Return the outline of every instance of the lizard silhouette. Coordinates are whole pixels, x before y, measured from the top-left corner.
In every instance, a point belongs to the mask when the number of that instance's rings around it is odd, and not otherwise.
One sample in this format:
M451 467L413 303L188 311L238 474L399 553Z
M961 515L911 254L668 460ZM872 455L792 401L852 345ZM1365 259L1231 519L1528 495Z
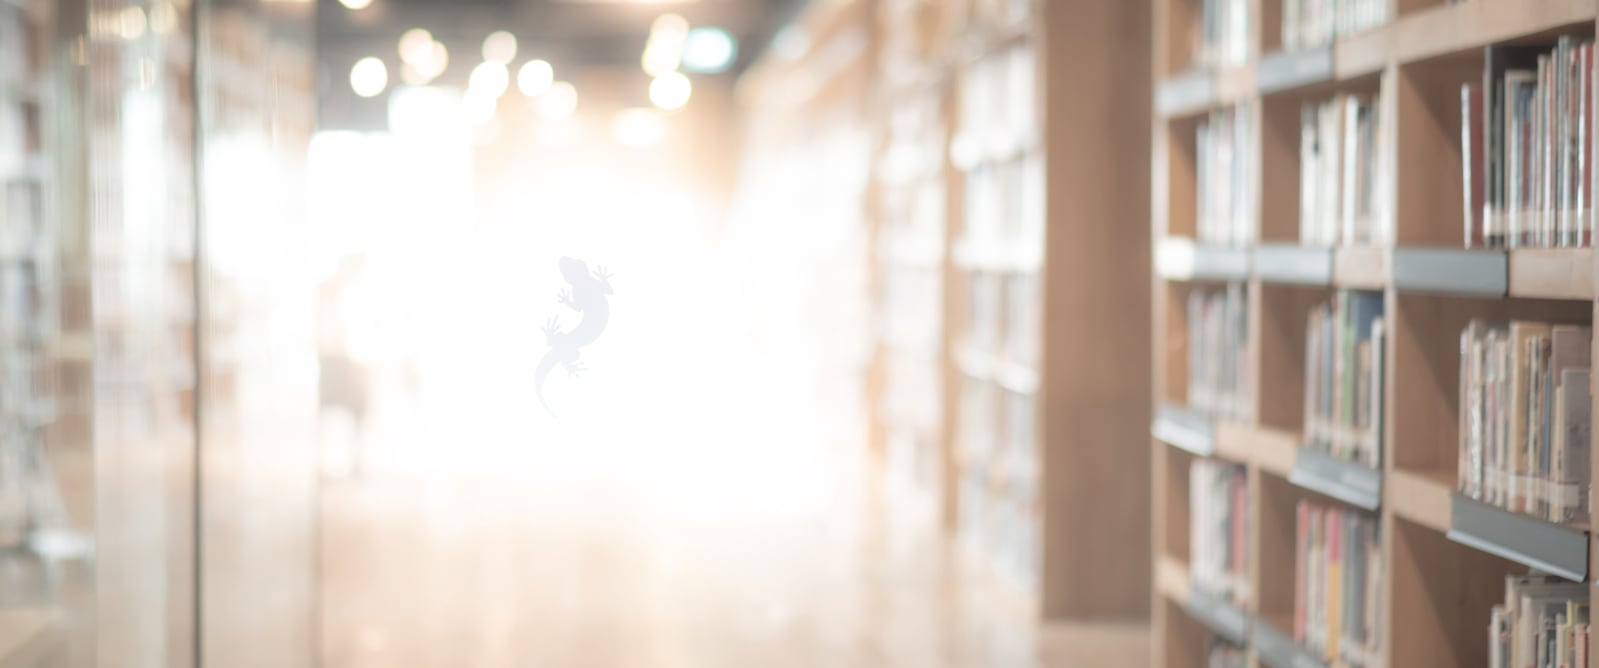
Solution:
M559 364L574 376L585 370L578 360L580 349L593 343L607 327L610 311L608 298L613 292L609 280L611 276L602 266L591 272L583 261L564 256L559 262L561 273L572 287L561 291L556 301L583 314L583 318L568 332L559 332L558 316L551 318L543 328L549 350L540 361L535 372L535 389L540 403L550 415L555 416L543 397L542 387L548 375Z

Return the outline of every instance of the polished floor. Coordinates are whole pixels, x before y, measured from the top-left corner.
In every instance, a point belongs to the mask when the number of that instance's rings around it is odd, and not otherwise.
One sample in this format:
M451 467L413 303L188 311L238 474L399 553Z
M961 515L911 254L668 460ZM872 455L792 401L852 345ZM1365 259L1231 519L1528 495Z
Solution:
M560 419L537 410L528 381L539 348L508 361L513 339L485 341L483 350L453 348L382 385L378 413L364 433L359 475L349 473L351 457L330 439L329 477L323 489L321 643L327 668L659 668L1148 666L1147 634L1140 627L1038 628L1029 608L938 532L928 509L866 457L859 439L859 369L813 348L799 328L722 326L646 327L626 319L657 303L651 322L676 322L678 312L707 314L666 297L623 302L620 288L608 338L584 358L591 371L579 377L553 376L544 389ZM656 280L655 289L678 295L706 292ZM785 354L765 355L742 350L752 340Z
M863 498L840 504L831 517L795 515L716 520L660 517L642 508L598 508L577 492L565 501L529 497L524 486L505 479L430 480L377 477L326 491L324 631L325 664L331 668L496 667L973 666L1088 666L1147 665L1137 629L1059 629L1036 634L1027 612L1002 586L990 581L927 528L893 528L888 506ZM844 515L852 510L868 521L851 523Z

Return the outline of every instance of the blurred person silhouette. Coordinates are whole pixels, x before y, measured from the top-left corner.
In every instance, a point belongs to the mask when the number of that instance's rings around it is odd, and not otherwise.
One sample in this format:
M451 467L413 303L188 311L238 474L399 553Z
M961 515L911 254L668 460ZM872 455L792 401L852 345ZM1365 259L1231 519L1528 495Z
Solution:
M348 457L346 471L356 476L360 475L365 459L365 441L371 391L370 368L357 354L357 336L363 324L361 320L367 306L364 296L365 261L361 255L347 255L341 259L335 272L319 286L316 324L319 362L319 420L324 442L341 440ZM348 419L348 439L327 438L328 418L342 414Z

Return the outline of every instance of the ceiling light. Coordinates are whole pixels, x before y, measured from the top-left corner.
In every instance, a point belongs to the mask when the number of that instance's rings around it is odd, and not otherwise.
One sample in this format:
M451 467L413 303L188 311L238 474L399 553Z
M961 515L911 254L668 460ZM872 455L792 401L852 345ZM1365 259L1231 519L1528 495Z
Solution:
M731 64L737 52L736 40L724 29L711 27L699 27L689 31L684 40L681 56L681 65L685 71L704 73L715 73L725 71Z
M679 64L681 55L680 42L664 42L651 40L647 46L641 58L641 66L644 72L651 76L655 76L676 70Z
M449 59L448 51L444 44L434 40L430 45L429 56L417 64L418 71L430 80L439 76L446 70Z
M485 93L494 97L498 97L504 94L509 85L509 74L505 64L490 60L478 64L471 73L469 79L469 87L472 91Z
M375 57L366 57L357 61L352 67L350 73L350 83L353 91L358 95L365 98L370 98L379 95L387 87L388 79L387 70L383 61Z
M545 94L538 98L537 108L541 116L551 119L562 119L570 116L575 112L578 101L577 92L571 83L563 81L553 82Z
M372 0L339 0L347 9L354 10L359 10L368 7L372 2Z
M681 15L668 13L660 16L652 22L650 39L661 37L674 37L680 40L688 33L690 26L689 22Z
M505 31L498 31L486 36L482 46L482 57L487 61L497 62L503 65L510 63L515 57L517 50L517 38L512 34Z
M431 57L433 50L434 38L428 30L420 28L414 28L404 33L398 43L398 53L404 63L416 65Z
M661 109L672 110L678 109L684 106L690 98L692 91L692 85L688 78L682 74L674 71L661 74L654 77L649 88L649 96L652 103Z
M539 59L535 59L523 64L518 72L517 79L518 88L525 95L529 97L538 97L548 91L553 83L553 69L549 62Z

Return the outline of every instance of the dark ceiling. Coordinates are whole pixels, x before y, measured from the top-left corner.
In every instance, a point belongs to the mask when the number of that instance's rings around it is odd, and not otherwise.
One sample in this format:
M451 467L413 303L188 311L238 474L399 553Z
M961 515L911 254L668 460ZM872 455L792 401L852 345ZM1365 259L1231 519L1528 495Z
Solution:
M734 35L740 47L730 77L749 65L780 27L792 18L804 0L699 0L684 2L637 0L373 0L365 9L349 10L338 0L317 0L316 30L325 126L366 125L326 111L370 106L352 97L345 82L349 66L362 57L377 56L389 63L393 74L398 63L396 47L400 35L411 28L425 28L449 49L449 67L437 81L446 84L463 84L471 69L481 60L480 49L483 38L496 30L508 30L517 36L520 48L512 67L534 56L551 62L559 74L597 68L637 70L652 22L663 13L679 13L692 25L721 27Z

